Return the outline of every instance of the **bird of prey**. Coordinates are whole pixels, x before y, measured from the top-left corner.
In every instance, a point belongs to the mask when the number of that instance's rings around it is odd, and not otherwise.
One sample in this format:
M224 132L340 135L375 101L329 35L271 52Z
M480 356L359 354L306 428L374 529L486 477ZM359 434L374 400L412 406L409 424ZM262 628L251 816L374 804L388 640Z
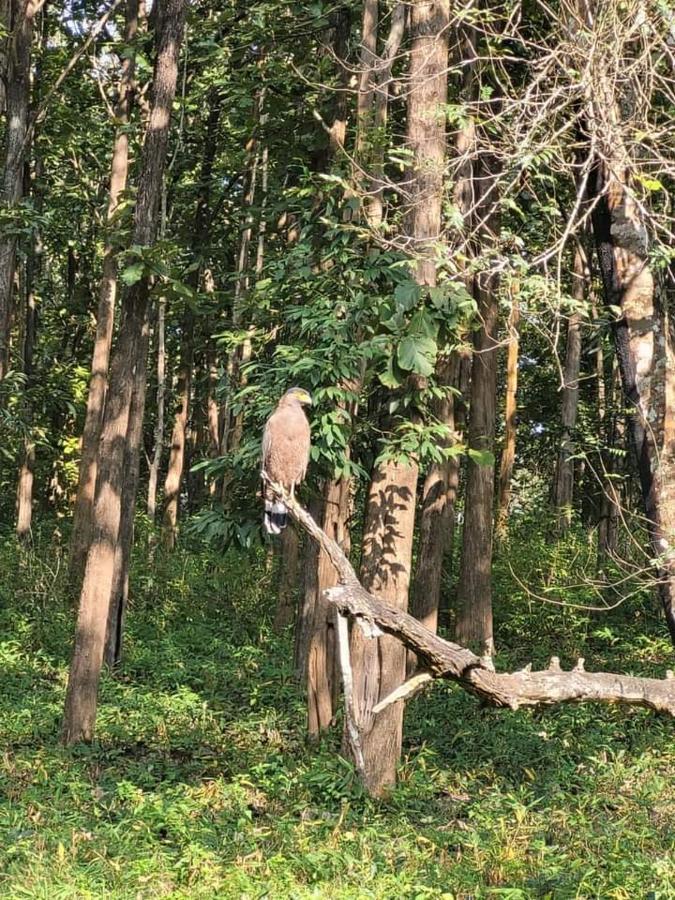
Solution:
M304 480L309 461L310 447L310 425L302 407L313 403L310 394L302 388L294 387L287 391L280 400L275 410L267 420L262 438L262 470L272 481L281 485L293 496L296 485ZM264 512L264 527L269 534L279 534L287 525L287 509L284 503L273 496L268 484L263 483Z

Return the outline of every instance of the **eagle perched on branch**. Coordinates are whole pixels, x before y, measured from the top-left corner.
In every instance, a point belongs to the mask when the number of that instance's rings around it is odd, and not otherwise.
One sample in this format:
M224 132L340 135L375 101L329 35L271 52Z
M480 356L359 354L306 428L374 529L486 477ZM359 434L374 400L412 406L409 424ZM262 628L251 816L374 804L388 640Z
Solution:
M294 497L295 486L304 480L309 461L310 447L310 425L302 406L312 405L312 398L306 390L294 386L283 395L275 410L266 422L262 442L262 471L273 482L280 484ZM263 520L266 531L271 534L279 534L287 525L287 509L282 501L275 499L268 484L263 482L264 515Z

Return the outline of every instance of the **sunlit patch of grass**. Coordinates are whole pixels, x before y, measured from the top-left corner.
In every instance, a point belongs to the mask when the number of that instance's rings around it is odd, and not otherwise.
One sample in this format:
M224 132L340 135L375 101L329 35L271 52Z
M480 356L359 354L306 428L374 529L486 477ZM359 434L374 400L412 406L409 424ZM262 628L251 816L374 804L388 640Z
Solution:
M400 784L387 802L366 798L350 765L339 757L339 733L329 735L317 749L304 744L304 702L292 679L290 636L276 637L270 631L270 583L261 560L202 552L136 562L123 667L103 680L96 743L66 751L58 741L74 612L50 547L29 556L8 543L1 549L5 579L0 588L1 751L0 759L0 896L11 898L339 898L532 898L675 896L675 748L672 722L641 710L586 706L515 712L487 709L451 684L436 684L409 704ZM548 613L543 623L497 570L501 664L583 653L588 667L662 673L672 652L656 621L638 605L605 622L564 618ZM18 573L35 575L39 588L35 597Z

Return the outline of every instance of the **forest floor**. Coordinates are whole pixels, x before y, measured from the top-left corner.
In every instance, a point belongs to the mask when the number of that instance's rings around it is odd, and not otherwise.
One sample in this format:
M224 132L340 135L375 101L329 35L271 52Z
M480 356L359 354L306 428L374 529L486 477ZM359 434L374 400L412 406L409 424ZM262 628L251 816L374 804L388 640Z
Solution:
M233 553L177 553L170 559L136 560L123 670L103 681L96 743L67 751L58 742L73 621L72 603L65 598L60 550L48 537L36 552L19 551L8 536L1 547L3 574L0 590L0 897L44 900L63 898L417 898L675 898L675 745L672 722L645 711L593 706L515 712L486 709L453 685L439 683L410 703L406 717L404 757L399 787L386 803L365 798L349 765L339 757L337 734L313 748L304 742L304 702L293 680L291 638L271 632L273 580L260 563ZM609 620L592 620L528 600L506 573L495 570L500 669L559 654L566 668L580 652L588 668L663 675L673 656L663 627L648 605L634 604Z

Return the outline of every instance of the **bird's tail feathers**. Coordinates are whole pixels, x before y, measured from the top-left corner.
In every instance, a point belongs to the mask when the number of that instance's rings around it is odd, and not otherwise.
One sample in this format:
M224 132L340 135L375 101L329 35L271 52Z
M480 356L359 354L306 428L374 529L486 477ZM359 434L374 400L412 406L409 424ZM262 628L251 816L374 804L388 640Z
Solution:
M265 529L269 534L278 534L286 527L288 518L288 512L286 506L282 501L276 500L265 499L264 504L264 512L263 521Z

